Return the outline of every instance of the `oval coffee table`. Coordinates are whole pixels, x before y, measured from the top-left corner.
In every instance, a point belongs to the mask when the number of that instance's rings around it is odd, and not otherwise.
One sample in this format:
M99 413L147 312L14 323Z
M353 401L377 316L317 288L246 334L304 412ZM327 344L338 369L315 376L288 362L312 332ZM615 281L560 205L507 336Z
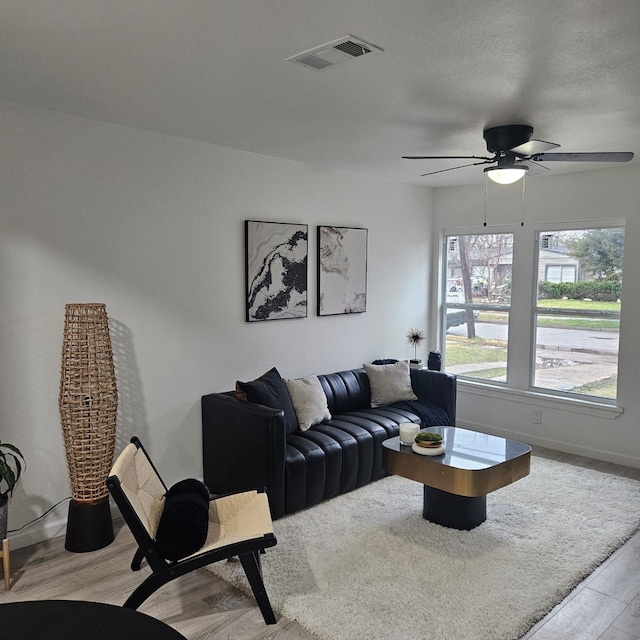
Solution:
M183 635L164 623L152 617L134 610L113 605L94 602L59 600L43 600L0 604L0 637L15 640L185 640Z
M524 443L456 427L440 426L422 430L441 434L444 438L445 448L444 454L437 456L425 456L415 453L410 446L401 445L398 437L383 441L382 460L386 472L420 482L424 485L423 500L423 517L431 522L455 529L470 530L486 520L486 495L529 475L531 447Z

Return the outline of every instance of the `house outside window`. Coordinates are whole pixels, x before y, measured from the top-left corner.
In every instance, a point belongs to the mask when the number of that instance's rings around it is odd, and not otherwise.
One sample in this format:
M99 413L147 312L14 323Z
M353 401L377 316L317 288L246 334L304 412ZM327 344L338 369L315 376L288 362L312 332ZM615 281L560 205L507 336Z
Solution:
M563 228L517 233L484 234L460 233L444 236L440 315L443 358L446 371L476 382L510 386L510 378L519 382L513 388L572 399L614 403L617 396L618 349L622 290L622 261L624 246L624 227L586 227L580 228ZM519 348L528 334L529 357L521 347L509 358L509 323L512 312L511 288L519 293L519 318L529 307L530 327L518 326ZM525 281L513 281L514 256L519 255L519 243L529 243L520 250L521 255L530 256L533 241L534 269L519 268L516 272L534 274Z

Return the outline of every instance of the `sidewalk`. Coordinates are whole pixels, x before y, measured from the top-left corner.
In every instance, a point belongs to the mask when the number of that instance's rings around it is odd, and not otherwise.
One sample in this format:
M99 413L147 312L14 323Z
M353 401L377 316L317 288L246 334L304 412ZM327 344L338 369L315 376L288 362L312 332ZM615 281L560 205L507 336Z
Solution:
M568 350L563 351L555 347L548 348L539 348L536 363L535 385L541 387L561 391L570 391L574 388L608 378L617 373L617 357L608 353L590 351ZM457 365L447 368L447 372L461 375L489 369L503 369L507 366L505 362L488 362ZM500 382L505 382L505 375L491 379Z

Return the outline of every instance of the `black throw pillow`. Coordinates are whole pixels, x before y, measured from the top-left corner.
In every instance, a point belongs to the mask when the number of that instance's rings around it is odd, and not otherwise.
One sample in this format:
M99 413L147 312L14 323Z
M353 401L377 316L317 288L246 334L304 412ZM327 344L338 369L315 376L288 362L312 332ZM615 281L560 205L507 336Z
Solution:
M192 554L202 548L207 538L209 514L209 493L207 487L197 479L186 479L177 483L168 490L165 496L165 503L156 534L156 543L159 551L166 560L174 561Z
M297 417L287 387L278 370L274 367L257 379L250 382L236 381L236 397L255 403L261 404L271 408L284 410L285 428L287 434L297 431L299 427Z

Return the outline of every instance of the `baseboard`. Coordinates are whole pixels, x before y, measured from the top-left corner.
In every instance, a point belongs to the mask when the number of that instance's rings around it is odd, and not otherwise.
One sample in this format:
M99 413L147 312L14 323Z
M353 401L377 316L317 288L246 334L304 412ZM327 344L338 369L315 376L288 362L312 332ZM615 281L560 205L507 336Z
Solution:
M66 531L67 520L66 515L50 522L35 523L28 527L23 531L13 534L9 534L10 547L13 550L25 547L64 535Z
M563 452L604 461L632 468L640 468L640 460L630 456L626 456L600 449L595 450L590 448L547 438L542 438L534 435L522 433L476 422L469 422L462 420L456 420L456 426L514 440L524 441L528 444Z

